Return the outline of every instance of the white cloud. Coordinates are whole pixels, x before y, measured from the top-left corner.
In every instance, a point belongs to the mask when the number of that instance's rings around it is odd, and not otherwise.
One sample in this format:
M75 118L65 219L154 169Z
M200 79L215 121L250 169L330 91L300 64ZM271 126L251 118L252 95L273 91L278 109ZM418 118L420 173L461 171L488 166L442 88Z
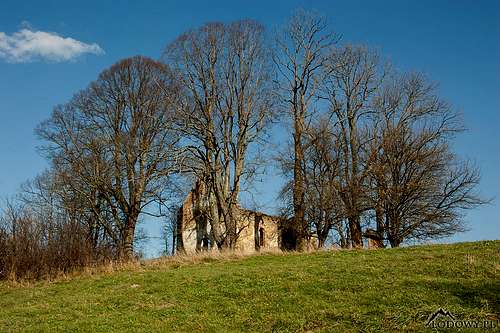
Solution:
M72 60L86 53L99 55L104 53L103 49L95 43L91 44L87 44L69 37L62 37L55 33L40 31L34 31L30 28L24 28L10 35L0 32L0 58L12 63L29 62L39 60L43 60L55 62L60 62Z

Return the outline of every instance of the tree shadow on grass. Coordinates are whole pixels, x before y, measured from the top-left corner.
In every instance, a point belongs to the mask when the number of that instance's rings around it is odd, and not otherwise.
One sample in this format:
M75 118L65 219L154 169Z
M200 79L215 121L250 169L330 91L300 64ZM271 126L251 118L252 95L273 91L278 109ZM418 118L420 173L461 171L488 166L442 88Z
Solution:
M500 281L493 281L488 283L450 282L431 282L421 283L429 290L435 291L441 294L445 292L451 296L457 298L459 306L475 311L485 310L487 312L495 315L496 319L498 319L500 312Z

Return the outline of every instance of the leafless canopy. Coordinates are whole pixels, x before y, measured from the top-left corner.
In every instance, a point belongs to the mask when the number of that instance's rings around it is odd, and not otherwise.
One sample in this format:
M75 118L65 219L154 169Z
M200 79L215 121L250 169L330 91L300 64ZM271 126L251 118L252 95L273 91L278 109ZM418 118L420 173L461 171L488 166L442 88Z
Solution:
M292 219L296 241L289 248L304 248L303 242L323 246L328 235L333 231L340 246L364 247L363 240L368 239L383 247L386 242L395 247L408 240L415 239L419 240L446 236L465 229L461 218L464 211L484 203L475 190L479 180L479 171L468 162L460 160L450 149L450 143L462 127L454 110L438 96L434 85L428 83L422 75L412 73L400 74L393 72L377 53L363 46L333 46L331 36L323 33L325 27L321 18L300 11L285 30L285 39L277 39L279 51L274 59L280 76L279 85L281 99L289 108L294 127L291 157L282 156L278 159L288 181L281 193Z
M374 138L371 145L370 174L372 180L374 204L380 214L377 228L380 237L387 239L392 246L397 246L405 240L434 238L448 236L464 228L461 219L461 212L485 202L478 195L474 189L479 182L479 171L468 162L459 160L450 150L449 142L457 132L462 130L457 114L451 109L450 105L436 95L434 86L426 82L422 75L411 73L398 76L381 90L374 104L378 119Z
M242 179L247 171L247 154L249 145L258 140L272 116L271 79L272 68L269 63L269 49L266 44L263 26L254 21L244 20L228 24L218 23L209 23L198 29L186 32L168 45L164 54L164 61L176 69L184 90L184 99L182 104L183 116L178 130L184 135L184 144L189 149L191 162L187 167L193 173L206 185L205 192L206 204L197 208L198 213L209 220L211 227L211 238L218 247L234 247L238 236L236 228L235 213Z
M49 143L43 148L59 173L64 183L94 214L95 222L101 226L117 245L120 257L128 257L132 255L135 226L140 215L151 202L161 200L170 174L176 170L177 161L181 156L176 147L180 137L172 133L179 88L177 82L168 67L163 64L144 57L135 57L121 61L102 73L96 81L90 84L88 88L75 95L69 103L56 107L51 118L40 125L37 131L40 137Z
M311 104L315 97L318 97L318 88L321 81L321 73L325 64L327 51L335 44L338 39L336 35L328 32L326 21L322 16L301 10L298 10L291 18L276 38L276 52L273 58L278 73L277 80L278 97L291 118L293 125L294 164L293 173L293 214L292 225L288 226L291 230L292 239L287 239L289 249L305 249L304 241L307 233L307 222L304 217L305 211L305 189L303 169L304 159L304 141L308 125L307 121L312 114L314 108Z

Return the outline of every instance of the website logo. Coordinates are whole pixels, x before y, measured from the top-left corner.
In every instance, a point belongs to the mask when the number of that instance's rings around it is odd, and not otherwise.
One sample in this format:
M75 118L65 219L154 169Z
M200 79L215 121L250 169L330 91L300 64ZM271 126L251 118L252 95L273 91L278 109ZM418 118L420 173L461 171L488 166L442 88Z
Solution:
M494 320L486 319L488 320L460 320L455 317L450 311L440 308L430 315L426 323L426 326L431 328L448 329L472 328L483 329L495 329L500 326L498 324L498 319Z

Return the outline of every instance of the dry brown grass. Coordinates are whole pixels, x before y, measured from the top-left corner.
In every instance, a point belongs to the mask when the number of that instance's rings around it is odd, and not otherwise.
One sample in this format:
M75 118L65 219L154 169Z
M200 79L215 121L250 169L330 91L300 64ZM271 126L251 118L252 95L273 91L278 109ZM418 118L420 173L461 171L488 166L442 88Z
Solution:
M339 251L339 248L331 247L332 248L314 249L309 249L303 252L291 251L284 251L277 249L262 249L260 252L235 250L227 251L217 251L181 254L177 254L173 256L167 256L143 261L141 263L143 267L156 268L160 268L172 266L178 267L180 266L201 263L209 261L228 261L237 260L248 257L256 256L271 255L286 256L297 255L303 253L309 253L329 251Z
M231 261L253 256L268 255L291 255L296 252L284 252L280 250L263 250L259 252L252 252L236 250L231 251L224 251L220 252L218 251L181 254L177 254L173 256L167 256L143 261L143 266L151 268L160 268L173 266L176 267L201 263L209 261Z
M294 251L283 251L276 249L264 249L259 252L252 252L235 250L219 252L220 251L208 252L203 252L187 254L179 254L151 259L141 260L134 260L126 262L116 261L111 261L86 267L68 272L61 272L43 278L38 280L28 279L20 279L12 276L5 280L10 287L15 287L20 286L25 287L67 281L77 278L82 278L96 276L104 276L119 272L142 272L152 270L160 270L217 261L232 261L255 256L264 256L268 255L281 256L294 256L302 253ZM333 248L328 248L324 249L310 249L304 253L310 253L328 251L338 251L341 249ZM345 252L350 250L341 250Z

